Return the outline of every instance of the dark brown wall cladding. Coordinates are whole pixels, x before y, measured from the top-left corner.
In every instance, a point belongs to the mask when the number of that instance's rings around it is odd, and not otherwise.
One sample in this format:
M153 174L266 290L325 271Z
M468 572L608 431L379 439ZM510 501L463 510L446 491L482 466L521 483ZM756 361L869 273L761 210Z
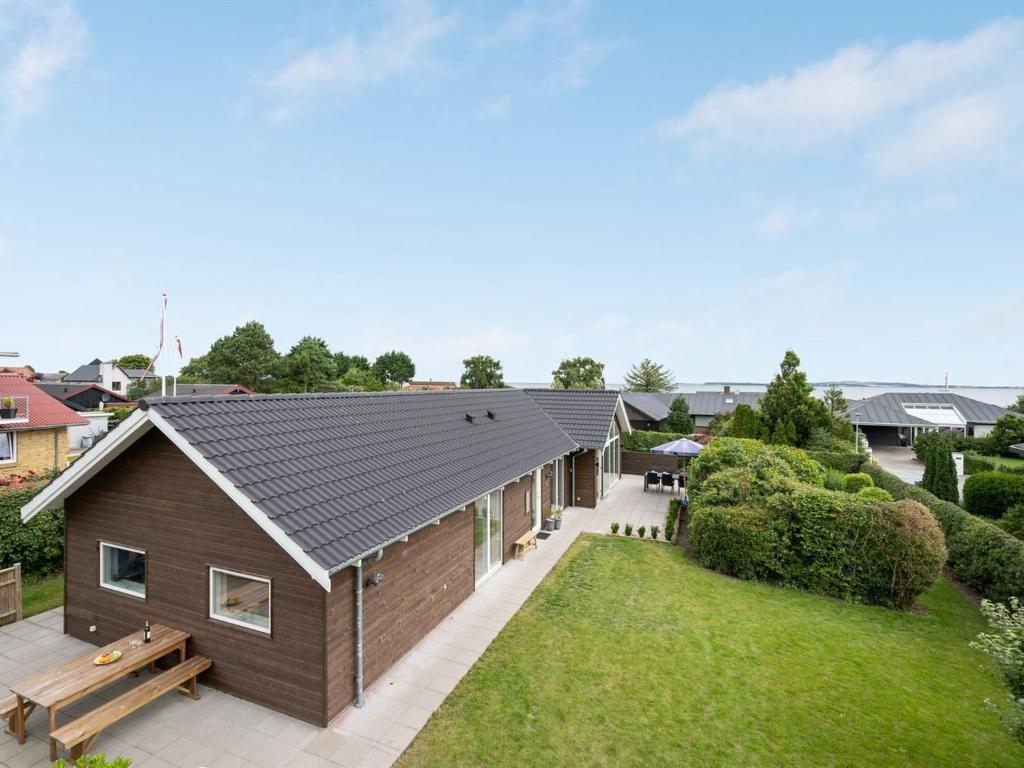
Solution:
M504 487L502 502L502 541L503 563L513 558L514 541L533 527L532 514L527 512L526 495L533 496L533 476L531 472L517 481Z
M622 473L626 474L641 475L650 469L655 469L662 471L676 472L678 465L678 457L641 452L627 451L621 451L621 465Z
M596 466L597 454L595 450L591 449L577 455L575 461L575 505L584 507L595 508L597 503L597 470Z
M66 501L66 632L77 638L102 645L141 628L146 619L190 632L189 653L209 657L214 665L202 680L217 688L309 722L324 723L324 590L163 435L154 428ZM208 565L272 579L272 636L217 621L208 617ZM99 540L146 550L146 599L142 599L99 588Z
M409 537L409 541L388 546L380 562L365 561L363 571L364 583L377 572L384 576L377 587L364 587L364 688L384 673L473 592L475 582L473 552L473 504L441 520L440 525L429 525ZM332 577L332 589L327 598L326 632L327 636L327 720L332 720L354 701L355 617L354 580L356 569L349 566Z

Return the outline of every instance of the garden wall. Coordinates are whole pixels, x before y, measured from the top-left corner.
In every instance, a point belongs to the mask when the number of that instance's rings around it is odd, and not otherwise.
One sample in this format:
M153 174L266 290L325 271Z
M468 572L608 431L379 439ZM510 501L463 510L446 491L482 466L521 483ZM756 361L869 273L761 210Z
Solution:
M642 475L649 469L674 472L678 470L678 457L655 454L647 452L627 451L623 450L621 454L621 466L623 474Z

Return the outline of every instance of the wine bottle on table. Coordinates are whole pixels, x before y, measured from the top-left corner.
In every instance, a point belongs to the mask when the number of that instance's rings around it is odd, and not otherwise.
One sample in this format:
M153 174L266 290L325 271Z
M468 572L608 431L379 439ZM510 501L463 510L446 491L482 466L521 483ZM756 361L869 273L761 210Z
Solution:
M151 629L149 620L146 620L143 632L143 639L144 643L149 643L151 640Z

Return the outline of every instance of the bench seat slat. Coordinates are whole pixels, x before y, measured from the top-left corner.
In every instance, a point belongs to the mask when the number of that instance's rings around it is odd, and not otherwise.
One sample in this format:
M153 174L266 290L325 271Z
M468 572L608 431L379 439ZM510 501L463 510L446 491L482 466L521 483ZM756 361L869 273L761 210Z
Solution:
M176 689L182 684L208 669L212 663L209 659L202 657L193 657L161 673L52 732L50 736L70 748L89 739L119 720L166 693Z

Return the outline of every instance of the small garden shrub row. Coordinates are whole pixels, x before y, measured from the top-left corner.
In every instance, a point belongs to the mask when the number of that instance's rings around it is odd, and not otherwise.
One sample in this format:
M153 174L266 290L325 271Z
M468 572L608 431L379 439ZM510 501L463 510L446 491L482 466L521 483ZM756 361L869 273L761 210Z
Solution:
M665 521L664 529L665 539L671 540L676 529L676 525L678 521L680 512L680 499L671 499L668 504L668 508Z
M964 507L972 514L992 518L1001 518L1011 507L1024 502L1024 475L992 471L973 474L967 478L964 488Z
M806 450L806 454L827 469L837 470L845 474L855 473L860 471L866 460L864 454L854 452L822 451Z
M833 597L905 609L939 577L946 555L942 532L932 515L920 504L882 500L881 494L859 496L844 489L877 491L870 476L843 475L842 491L823 488L827 476L823 467L802 451L745 439L721 438L712 441L691 464L691 505L688 530L695 555L702 565L742 578L760 579Z
M871 475L876 485L890 492L894 498L916 500L929 508L944 532L949 555L947 565L958 579L991 600L1005 601L1011 596L1024 595L1024 543L988 520L970 514L958 505L941 500L922 488L906 483L874 464L865 465L865 472Z
M621 449L627 451L649 452L653 447L688 436L681 433L635 430L630 433L621 434Z
M49 482L49 476L28 479L20 484L7 486L0 490L0 568L10 567L15 563L21 563L23 576L30 579L46 576L63 568L64 529L63 511L40 512L28 525L21 522L20 509L25 504Z
M651 526L649 533L652 540L657 540L661 530L659 526ZM627 523L622 529L623 533L626 537L631 537L633 533L633 526ZM648 529L644 526L639 526L636 530L638 537L642 539L647 535ZM617 521L610 524L611 533L616 536L620 529L620 525ZM669 539L670 535L667 530L664 538Z

